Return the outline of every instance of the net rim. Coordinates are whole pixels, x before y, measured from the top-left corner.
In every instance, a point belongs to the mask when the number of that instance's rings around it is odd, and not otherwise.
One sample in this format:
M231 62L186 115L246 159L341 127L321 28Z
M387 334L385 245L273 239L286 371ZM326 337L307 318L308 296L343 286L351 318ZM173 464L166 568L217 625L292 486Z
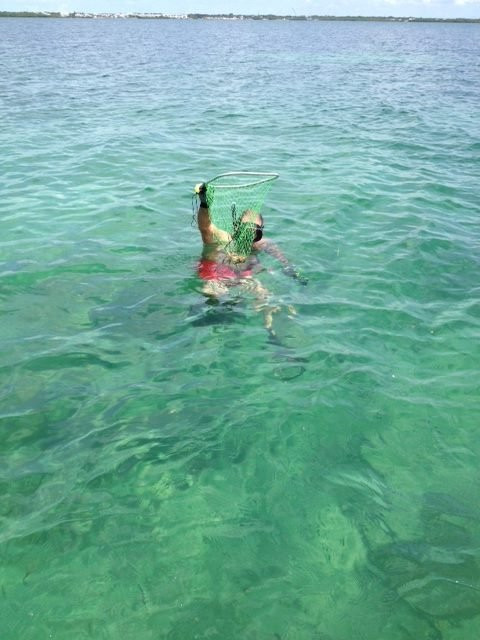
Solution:
M254 180L247 183L237 184L225 184L215 185L215 189L241 189L254 186L275 180L279 177L279 173L265 172L245 172L238 171L234 172L227 172L216 176L206 183L211 184L222 178L237 176L254 178L255 177L259 178L258 180Z

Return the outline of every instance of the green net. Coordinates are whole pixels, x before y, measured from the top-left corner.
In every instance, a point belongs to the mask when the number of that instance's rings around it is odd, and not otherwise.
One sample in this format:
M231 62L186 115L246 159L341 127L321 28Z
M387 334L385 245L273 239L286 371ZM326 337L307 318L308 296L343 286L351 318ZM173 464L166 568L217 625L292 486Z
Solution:
M230 253L245 256L250 253L257 230L256 226L266 196L278 174L270 173L238 172L231 172L215 177L206 184L206 194L210 217L214 225L230 234L231 240L225 249Z

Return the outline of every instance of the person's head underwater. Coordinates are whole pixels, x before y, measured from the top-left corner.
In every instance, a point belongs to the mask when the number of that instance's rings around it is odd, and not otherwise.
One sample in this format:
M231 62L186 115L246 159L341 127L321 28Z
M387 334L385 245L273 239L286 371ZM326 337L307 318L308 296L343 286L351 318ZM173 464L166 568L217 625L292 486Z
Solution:
M243 213L240 220L236 234L243 236L247 233L252 244L252 245L262 240L264 225L263 217L258 213L251 209L246 209Z

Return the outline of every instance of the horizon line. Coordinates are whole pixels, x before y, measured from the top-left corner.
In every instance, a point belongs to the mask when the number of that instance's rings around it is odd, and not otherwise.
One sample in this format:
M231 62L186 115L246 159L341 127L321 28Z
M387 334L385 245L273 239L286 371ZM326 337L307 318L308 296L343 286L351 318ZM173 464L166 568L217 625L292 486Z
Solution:
M301 21L318 20L369 20L410 21L447 22L480 22L480 18L452 17L395 16L389 15L361 15L305 14L301 15L262 13L253 14L239 13L213 13L199 12L179 13L147 12L118 12L112 11L106 12L76 11L61 11L1 10L0 17L45 17L76 18L101 17L135 18L142 17L152 19L218 19L229 20L248 19L257 20L261 19Z

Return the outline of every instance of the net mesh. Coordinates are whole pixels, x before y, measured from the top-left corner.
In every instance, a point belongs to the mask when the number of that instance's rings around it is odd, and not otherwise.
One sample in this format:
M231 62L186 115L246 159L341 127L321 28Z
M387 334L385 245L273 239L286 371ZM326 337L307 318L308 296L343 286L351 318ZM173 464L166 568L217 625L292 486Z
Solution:
M260 212L267 194L278 175L270 173L236 172L215 177L206 184L206 194L210 217L215 226L229 233L232 239L226 248L229 253L245 256L249 254L255 237L257 216Z

